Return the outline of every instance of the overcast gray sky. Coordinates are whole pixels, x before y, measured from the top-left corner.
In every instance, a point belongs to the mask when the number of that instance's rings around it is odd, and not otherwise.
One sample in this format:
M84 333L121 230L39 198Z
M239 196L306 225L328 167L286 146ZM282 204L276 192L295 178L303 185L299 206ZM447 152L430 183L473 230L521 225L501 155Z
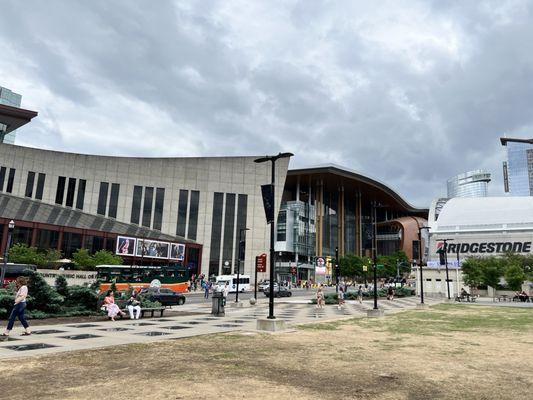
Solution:
M23 95L23 107L39 111L39 117L18 133L17 144L75 152L112 155L175 156L250 155L290 151L297 155L291 162L292 168L327 163L339 164L384 181L413 204L428 207L432 198L445 195L447 178L470 169L484 168L493 174L492 195L503 195L501 163L505 155L499 136L533 137L533 1L398 1L239 0L207 1L36 1L0 0L0 85Z

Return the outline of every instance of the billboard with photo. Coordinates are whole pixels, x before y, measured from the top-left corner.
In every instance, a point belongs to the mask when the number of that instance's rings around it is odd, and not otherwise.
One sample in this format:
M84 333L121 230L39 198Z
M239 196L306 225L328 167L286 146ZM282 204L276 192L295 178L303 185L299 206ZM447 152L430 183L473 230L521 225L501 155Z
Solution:
M136 238L118 236L116 244L116 254L121 255L128 256L132 256L134 255Z
M185 249L185 245L183 244L172 243L171 246L171 250L170 259L174 260L183 261L184 259Z
M168 259L169 257L170 243L151 240L145 239L138 239L137 242L136 252L136 256L141 257L157 258L164 259Z

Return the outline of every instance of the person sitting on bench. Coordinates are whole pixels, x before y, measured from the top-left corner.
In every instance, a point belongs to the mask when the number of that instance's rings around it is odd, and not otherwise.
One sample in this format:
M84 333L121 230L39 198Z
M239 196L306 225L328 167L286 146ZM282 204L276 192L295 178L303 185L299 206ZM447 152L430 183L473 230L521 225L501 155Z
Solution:
M133 289L129 299L128 298L127 304L127 308L129 312L130 318L131 319L139 319L141 313L140 300L135 290L136 289Z
M464 289L466 288L462 288L461 291L461 299L466 299L468 303L469 301L470 303L470 294Z

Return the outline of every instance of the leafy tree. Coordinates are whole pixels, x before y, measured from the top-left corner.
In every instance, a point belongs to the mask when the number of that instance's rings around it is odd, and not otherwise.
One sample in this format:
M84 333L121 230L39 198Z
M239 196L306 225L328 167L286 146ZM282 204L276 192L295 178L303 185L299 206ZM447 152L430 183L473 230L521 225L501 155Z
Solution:
M510 265L506 268L504 276L506 281L508 285L511 289L516 291L520 290L523 282L526 278L524 271L520 265L514 264L515 265Z
M57 250L51 249L44 251L40 251L34 247L30 247L25 244L16 244L10 248L9 255L9 261L14 263L29 264L35 265L38 267L49 267L55 264L60 257L60 254Z
M97 252L96 252L93 257L94 259L95 265L119 265L123 264L123 260L121 257L114 254L113 253L106 250L101 250Z
M68 295L69 290L68 285L66 278L62 275L58 275L55 281L55 288L57 292L58 293L62 296L66 298Z
M461 263L461 268L463 275L463 279L466 284L473 287L477 287L483 284L483 272L482 260L478 258L469 257Z
M363 275L363 259L353 254L348 254L339 258L339 264L341 276L355 278Z
M86 248L82 248L74 252L72 256L72 259L76 267L87 268L93 268L96 266L94 258L89 252Z
M15 244L10 248L8 256L9 262L25 264L34 264L38 257L37 252L35 248L29 247L25 244Z
M96 309L98 298L96 291L88 287L76 285L69 288L68 296L66 301L69 306L77 308L81 310L86 310L93 311Z

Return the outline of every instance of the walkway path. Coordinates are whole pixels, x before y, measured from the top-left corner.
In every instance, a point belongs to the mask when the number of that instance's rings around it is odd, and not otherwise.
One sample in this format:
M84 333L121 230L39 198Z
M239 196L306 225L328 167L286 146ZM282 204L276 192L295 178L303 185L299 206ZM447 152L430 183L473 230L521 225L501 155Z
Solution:
M76 350L82 350L135 343L143 343L169 339L177 339L186 337L233 331L256 331L256 319L268 316L268 303L264 300L254 307L226 307L226 317L214 317L209 314L210 309L204 305L188 305L179 309L185 311L198 311L197 315L180 316L181 315L139 320L107 321L76 324L52 325L35 327L34 334L30 336L19 336L20 329L15 328L9 340L0 341L0 359L39 355ZM329 305L321 310L301 299L276 300L275 317L284 319L289 326L296 324L353 317L366 317L366 311L374 306L372 301L365 301L361 304L350 300L341 311L334 305ZM414 308L419 301L416 297L379 302L379 306L388 314ZM429 299L428 304L435 304L442 300Z

